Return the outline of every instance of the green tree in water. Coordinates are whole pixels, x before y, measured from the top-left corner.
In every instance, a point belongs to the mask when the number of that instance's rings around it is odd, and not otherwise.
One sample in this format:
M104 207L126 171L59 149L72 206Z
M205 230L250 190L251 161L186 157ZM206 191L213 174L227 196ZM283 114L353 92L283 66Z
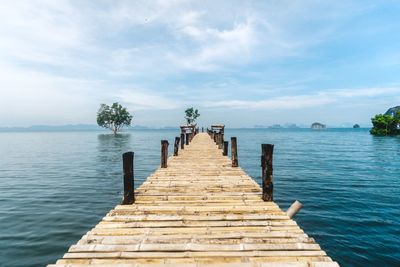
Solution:
M187 122L187 124L191 124L195 122L196 120L200 115L198 112L198 110L193 108L193 107L186 109L185 112L185 118Z
M394 116L388 115L379 114L375 116L375 117L371 119L373 126L373 127L370 132L371 134L380 136L393 135L399 135L400 133L400 127L399 129L400 121L400 112L397 112Z
M122 107L119 103L116 102L111 105L111 107L105 104L101 104L97 114L97 124L102 127L112 130L114 134L118 134L116 133L125 126L130 126L133 117L127 110L127 109Z

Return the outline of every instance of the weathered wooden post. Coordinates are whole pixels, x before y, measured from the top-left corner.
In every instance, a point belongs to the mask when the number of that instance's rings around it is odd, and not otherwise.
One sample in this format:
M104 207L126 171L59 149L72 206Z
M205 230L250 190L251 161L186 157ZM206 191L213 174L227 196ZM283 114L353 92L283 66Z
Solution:
M224 137L223 133L220 132L219 135L219 140L218 147L219 149L223 149L224 141Z
M213 131L213 137L215 144L217 141L216 142L217 139L217 135L216 131Z
M262 160L261 164L262 168L262 199L265 201L273 201L273 153L274 145L270 144L262 144L262 155L261 160Z
M186 145L189 145L190 139L190 133L186 133L186 138L185 136L186 140Z
M228 141L224 141L223 150L223 155L226 156L228 155L228 144L229 142Z
M126 205L134 203L135 199L134 192L134 171L133 164L134 156L134 152L127 152L122 155L123 161L123 167L124 189L124 194L123 199L121 204Z
M238 162L237 145L237 138L235 137L231 137L231 155L232 163L232 167L238 167Z
M303 204L297 200L289 207L289 208L286 212L288 216L288 217L292 219L300 210L303 206Z
M180 137L175 137L174 148L174 156L178 156L178 151L179 147Z
M181 149L184 149L185 141L185 134L183 133L181 133L180 139L181 145Z
M168 151L168 148L169 144L167 140L161 140L161 168L167 168Z
M204 127L200 128L202 129L201 132L204 132Z

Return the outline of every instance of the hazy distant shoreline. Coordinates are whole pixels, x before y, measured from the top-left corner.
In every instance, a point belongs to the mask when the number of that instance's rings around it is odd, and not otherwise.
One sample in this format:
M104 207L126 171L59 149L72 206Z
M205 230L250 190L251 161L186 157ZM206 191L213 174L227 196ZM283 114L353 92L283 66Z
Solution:
M0 132L72 132L91 131L110 132L96 125L78 124L76 125L59 125L55 126L49 125L35 125L27 127L0 127ZM283 130L310 129L310 127L301 126L293 127L289 127L281 126L283 127L265 126L256 126L252 127L233 127L229 129L260 129L277 130L281 129ZM123 132L127 132L139 130L165 130L178 129L178 127L167 126L163 127L134 126L129 128L123 129L122 133ZM336 126L328 126L328 129L352 129L352 127ZM369 129L372 127L362 127L358 129Z

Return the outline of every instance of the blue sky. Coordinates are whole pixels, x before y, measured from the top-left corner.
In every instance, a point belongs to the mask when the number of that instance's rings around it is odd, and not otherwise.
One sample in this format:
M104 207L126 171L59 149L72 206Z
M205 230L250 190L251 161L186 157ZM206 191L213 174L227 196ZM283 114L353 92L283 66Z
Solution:
M132 1L18 1L0 1L0 126L27 126L37 124L57 125L62 124L94 123L99 103L121 102L133 113L135 125L158 126L183 124L183 112L186 107L194 106L200 109L199 124L207 125L213 122L221 122L232 127L293 123L305 125L318 121L334 126L357 123L368 126L372 116L400 103L400 1L305 1Z

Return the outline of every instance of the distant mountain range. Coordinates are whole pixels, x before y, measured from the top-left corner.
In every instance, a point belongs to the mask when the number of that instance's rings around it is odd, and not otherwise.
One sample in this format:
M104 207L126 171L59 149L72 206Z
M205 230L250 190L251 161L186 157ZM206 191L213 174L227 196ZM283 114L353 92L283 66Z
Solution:
M27 127L0 127L0 132L40 132L55 131L53 132L62 131L107 131L107 130L96 125L88 124L69 124L67 125L35 125ZM144 126L137 125L129 128L125 128L125 130L128 130L132 129L136 130L141 129L151 129L151 128Z
M109 131L105 129L93 124L69 124L65 125L35 125L27 127L0 127L0 132L63 132L86 131ZM286 123L282 125L278 124L270 125L255 125L249 128L267 128L278 129L287 128L291 129L296 128L309 128L309 126ZM136 125L131 127L122 129L124 132L134 130L140 130L175 129L179 130L179 127L175 126L155 127L151 127L139 125ZM340 126L332 126L329 128L352 128L349 122ZM240 129L244 127L232 127L236 129ZM248 128L247 126L243 128Z

